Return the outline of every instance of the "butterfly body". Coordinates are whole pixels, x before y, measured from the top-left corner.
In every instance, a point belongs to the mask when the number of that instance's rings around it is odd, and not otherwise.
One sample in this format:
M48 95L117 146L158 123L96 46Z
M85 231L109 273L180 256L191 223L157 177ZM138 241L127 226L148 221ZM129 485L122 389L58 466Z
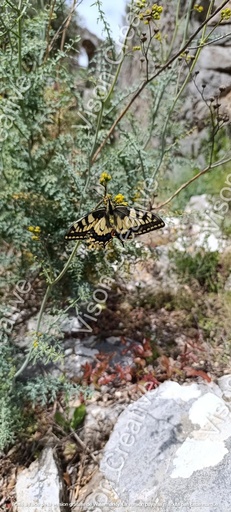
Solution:
M165 223L159 216L149 211L145 211L125 205L114 205L110 198L107 195L104 199L105 206L92 211L77 221L73 223L69 230L65 236L65 240L81 240L86 239L91 246L101 246L105 247L114 237L118 238L122 244L125 240L130 239L137 235L143 234L164 227Z

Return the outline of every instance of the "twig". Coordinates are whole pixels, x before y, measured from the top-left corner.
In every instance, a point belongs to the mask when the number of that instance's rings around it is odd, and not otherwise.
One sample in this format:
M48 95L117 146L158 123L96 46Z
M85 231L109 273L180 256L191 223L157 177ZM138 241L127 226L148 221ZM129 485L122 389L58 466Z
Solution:
M231 161L231 156L225 160L221 161L219 161L213 164L208 166L182 185L165 201L154 208L152 209L159 209L161 208L173 200L180 192L197 179L204 174L213 169L221 165L223 165Z
M60 47L60 50L63 51L66 35L67 30L71 21L72 15L74 11L76 6L77 0L73 0L73 2L72 7L68 16L65 23L62 35Z
M72 428L70 428L72 436L74 437L77 442L86 453L88 453L88 454L97 465L98 465L98 462L94 455L92 454L90 450L84 443Z
M49 43L49 38L51 26L51 22L55 6L56 2L56 0L53 0L49 13L49 21L47 31L47 45L45 59L47 59L50 50Z
M98 156L106 144L107 141L113 132L118 123L119 123L129 109L133 103L143 90L147 84L154 80L158 76L173 63L175 59L176 59L186 50L188 46L193 40L201 30L216 14L222 10L225 5L230 1L226 0L208 17L204 21L192 35L185 44L173 57L169 59L165 65L161 68L151 77L143 82L140 86L137 91L119 115L111 127L105 138L100 145L93 155L91 161L91 165L95 162Z
M47 53L46 58L47 58L52 49L55 42L59 36L62 30L65 30L66 25L68 21L71 17L76 7L76 3L74 0L73 6L75 7L72 7L69 14L68 15L62 23L55 34L50 43L47 49Z

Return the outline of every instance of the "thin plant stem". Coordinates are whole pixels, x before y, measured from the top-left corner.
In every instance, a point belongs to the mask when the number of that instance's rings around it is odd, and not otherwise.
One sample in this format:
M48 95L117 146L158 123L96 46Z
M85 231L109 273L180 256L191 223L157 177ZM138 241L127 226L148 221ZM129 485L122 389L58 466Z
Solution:
M175 24L174 31L170 45L168 53L168 58L169 58L172 52L173 48L176 38L178 32L179 24L179 15L181 3L181 0L178 0L176 9Z
M49 51L49 42L51 26L52 18L56 2L56 0L53 0L53 1L50 7L49 16L49 20L47 30L47 36L46 34L47 41L47 45L46 49L45 60L47 59Z
M52 281L48 284L39 312L37 323L35 334L35 336L38 336L40 329L42 318L48 299L53 288L62 278L65 274L69 267L76 253L79 246L79 241L77 241L77 242L63 269L57 277ZM30 349L25 360L23 364L16 373L15 372L14 379L15 379L23 372L28 365L31 358L31 356L33 349L33 339L31 343Z
M88 188L91 177L91 167L95 161L93 157L97 143L99 131L101 126L103 115L104 110L107 105L110 101L112 95L124 60L128 37L130 32L132 23L131 23L126 34L126 35L121 52L123 56L118 66L112 83L107 95L102 103L101 108L98 115L95 136L94 141L91 152L89 158L88 174L80 202L79 209L80 210L84 199L87 188Z
M72 5L71 10L67 18L67 20L64 27L61 40L60 49L62 51L63 51L66 37L67 30L70 24L72 16L75 10L76 6L77 0L73 0L73 4Z
M94 163L109 139L115 128L130 108L131 106L149 82L153 81L156 78L176 60L180 55L180 54L186 50L188 46L199 33L208 22L228 4L229 0L225 0L198 28L192 35L179 51L164 64L154 75L142 82L138 89L131 99L121 112L113 124L102 142L95 152L92 158L92 163Z
M22 74L22 19L21 12L22 4L22 0L19 0L18 9L19 16L18 19L18 60L19 76L23 75Z
M231 160L231 156L227 158L227 159L216 162L212 164L209 164L208 166L193 177L183 184L166 200L153 208L154 209L159 209L163 207L172 201L181 191L187 187L193 182L206 173L220 166L230 162Z
M161 154L158 165L153 173L151 180L151 182L154 181L162 163L165 151L164 152L165 142L165 138L166 132L170 117L174 109L186 86L198 60L201 51L203 47L203 46L199 45L201 46L197 49L196 54L187 75L176 96L166 117L162 133L161 140ZM201 40L203 41L204 40L204 36L207 26L205 24L202 30ZM212 6L212 2L210 2L208 13L209 14L205 21L207 22L210 15L210 11Z

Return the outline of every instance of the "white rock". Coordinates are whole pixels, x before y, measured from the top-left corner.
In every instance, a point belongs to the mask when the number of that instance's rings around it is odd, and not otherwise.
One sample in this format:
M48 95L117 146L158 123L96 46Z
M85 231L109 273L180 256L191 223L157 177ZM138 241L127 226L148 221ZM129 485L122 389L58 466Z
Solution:
M28 510L31 512L40 512L44 510L51 510L57 512L61 512L64 508L60 506L64 501L64 493L63 482L59 475L59 470L54 458L52 448L45 448L39 459L34 461L29 468L24 469L18 476L16 486L16 492L17 512L24 512Z

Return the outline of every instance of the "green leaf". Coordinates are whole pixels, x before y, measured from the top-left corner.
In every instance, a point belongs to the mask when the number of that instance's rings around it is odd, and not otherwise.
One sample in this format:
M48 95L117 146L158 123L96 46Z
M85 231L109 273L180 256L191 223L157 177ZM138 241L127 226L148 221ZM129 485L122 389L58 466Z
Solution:
M75 408L73 415L73 417L71 423L71 427L75 430L82 422L83 421L86 414L86 406L83 404L82 403L79 407Z
M64 430L68 430L69 428L69 423L65 418L63 414L58 411L55 414L54 418L57 424L61 426Z

